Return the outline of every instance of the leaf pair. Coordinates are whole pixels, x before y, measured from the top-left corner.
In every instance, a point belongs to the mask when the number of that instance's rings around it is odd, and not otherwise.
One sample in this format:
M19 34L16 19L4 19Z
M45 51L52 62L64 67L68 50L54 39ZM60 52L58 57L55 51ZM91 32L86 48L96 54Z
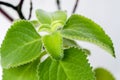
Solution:
M62 29L60 30L63 37L66 38L73 40L73 39L78 40L80 40L90 42L95 44L108 51L111 55L115 57L114 51L113 44L111 40L107 34L106 36L106 34L100 26L91 20L83 16L74 14L67 20L67 23L66 20L66 14L64 12L60 11L52 13L46 12L42 10L38 10L36 11L37 17L40 23L45 24L50 24L55 21L59 20L64 22L66 24L64 24ZM55 19L53 18L56 17Z
M62 29L60 30L61 32L62 37L73 40L80 40L90 42L95 44L108 51L111 55L115 57L114 51L113 44L111 40L107 34L106 36L106 34L103 30L99 25L95 23L91 20L83 16L79 15L73 14L67 21L64 25ZM64 12L60 12L60 11L57 13L58 12L51 13L40 10L38 10L36 11L37 17L40 23L45 24L50 24L52 23L52 19L53 21L54 23L54 20L58 20L58 19L65 22L66 18L65 14ZM53 19L53 17L52 17L54 14L55 13L57 14L55 15L56 19ZM45 18L43 20L43 16L47 18ZM58 15L60 16L58 17L57 17ZM60 13L62 14L58 14ZM50 17L47 17L48 16Z

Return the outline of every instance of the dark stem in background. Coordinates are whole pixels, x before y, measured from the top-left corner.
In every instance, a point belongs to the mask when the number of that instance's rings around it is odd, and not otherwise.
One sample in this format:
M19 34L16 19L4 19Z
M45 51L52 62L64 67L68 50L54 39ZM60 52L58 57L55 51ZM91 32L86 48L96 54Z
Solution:
M4 2L0 1L0 5L5 5L5 6L13 8L15 11L16 7L9 3Z
M32 0L30 0L30 10L28 19L29 21L32 15L32 11L33 7Z
M1 1L0 0L0 5L3 5L11 8L15 10L18 14L20 19L26 19L23 14L22 11L23 4L24 0L20 0L19 4L16 6L12 5L12 4ZM1 8L0 10L3 15L5 15L8 19L8 20L12 21L15 20L6 13L8 12L6 12ZM32 8L33 4L32 6L32 1L30 0L30 11L28 19L30 19L32 14ZM6 15L6 14L7 14L8 15Z
M76 10L79 2L79 0L76 0L72 13L75 13Z
M19 4L16 6L16 10L18 14L21 19L25 19L25 18L22 12L22 8L24 0L20 0Z
M23 14L22 12L22 8L24 0L20 0L19 4L16 6L12 5L12 4L1 1L0 0L0 5L3 5L11 8L15 10L18 14L21 19L26 19ZM13 21L14 19L5 11L0 7L0 11L9 21ZM31 0L30 1L30 12L28 18L28 20L31 18L32 14L33 5ZM79 0L76 0L72 13L75 13L76 10L79 2ZM56 2L58 10L61 10L61 5L60 0L56 0Z
M11 8L15 10L18 14L21 19L25 19L25 17L23 15L22 11L21 11L23 3L24 0L21 0L17 6L13 6L12 4L0 1L0 5L3 5ZM6 14L7 14L7 13L6 12Z
M56 0L58 10L61 10L60 1L61 0Z
M7 11L4 11L0 6L0 13L2 13L8 20L12 22L13 21L15 20L10 16L10 15L5 12Z

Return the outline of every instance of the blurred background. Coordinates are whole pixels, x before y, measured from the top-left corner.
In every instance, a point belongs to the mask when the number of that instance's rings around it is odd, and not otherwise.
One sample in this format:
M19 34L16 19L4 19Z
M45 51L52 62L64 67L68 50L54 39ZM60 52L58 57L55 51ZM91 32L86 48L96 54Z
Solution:
M72 12L83 15L87 17L92 19L93 20L97 23L101 25L101 26L105 31L111 38L113 41L115 49L116 57L117 58L114 58L105 51L100 48L99 47L89 43L76 41L82 46L82 47L90 49L90 50L92 54L89 58L91 65L94 68L98 67L102 67L108 69L115 76L116 80L120 80L120 53L119 55L120 49L120 0L78 0L78 4L75 11L72 10L76 7L74 7L76 3L76 0L60 0L61 11L62 10L66 10L68 14L68 18L72 13ZM19 18L17 11L13 10L12 8L1 5L0 4L1 9L3 9L6 13L10 15L11 19L12 18L11 20L7 18L3 15L1 11L0 12L0 44L2 43L2 39L3 40L6 33L6 32L10 26L12 22L11 23L12 19L20 19ZM40 8L41 9L48 11L55 11L59 9L60 8L56 3L57 0L32 0L32 11L30 20L36 19L35 14L35 10ZM29 17L30 9L31 5L30 4L30 0L24 0L22 7L22 12L24 16L24 18L28 19ZM15 6L19 4L20 0L0 0L1 1L7 2L14 5ZM1 77L2 73L2 69L0 67L0 80L2 80Z

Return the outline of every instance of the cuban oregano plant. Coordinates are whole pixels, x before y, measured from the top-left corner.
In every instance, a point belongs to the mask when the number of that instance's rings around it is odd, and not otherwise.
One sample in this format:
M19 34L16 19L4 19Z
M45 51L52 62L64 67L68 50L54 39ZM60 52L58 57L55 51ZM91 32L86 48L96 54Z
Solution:
M110 80L115 80L113 76L107 70L100 68L93 70L89 63L88 62L87 58L88 54L90 54L89 50L83 48L76 43L75 40L85 41L90 42L99 46L103 49L107 51L114 57L115 57L114 51L113 44L110 38L103 30L100 26L91 20L83 16L75 14L72 14L67 20L67 17L66 12L62 11L51 12L47 12L40 9L36 11L36 15L38 20L31 21L25 20L19 20L15 21L7 32L6 36L5 37L1 46L1 52L0 50L1 56L1 63L3 70L2 80ZM46 34L42 34L41 36L41 32L46 32ZM105 78L105 76L110 77L110 79L109 78ZM105 75L102 74L104 73Z

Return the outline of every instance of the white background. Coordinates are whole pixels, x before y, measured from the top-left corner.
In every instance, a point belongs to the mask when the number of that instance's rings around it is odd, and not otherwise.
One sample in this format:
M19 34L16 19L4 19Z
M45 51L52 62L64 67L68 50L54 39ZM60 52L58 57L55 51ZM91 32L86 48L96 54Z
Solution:
M102 67L106 68L112 72L116 78L116 80L120 80L120 53L119 55L120 49L120 0L80 0L79 6L76 12L76 13L81 14L85 16L90 18L96 22L101 25L101 26L105 31L111 38L113 41L115 49L116 55L116 59L114 58L105 51L99 48L99 47L89 43L83 42L78 42L84 47L90 49L92 54L90 58L89 59L91 64L94 68L97 67ZM35 9L41 8L42 9L49 11L53 11L57 10L55 2L55 0L33 0L33 8L34 8L33 12L32 19L36 19L35 16ZM7 30L10 26L11 23L0 13L0 44L1 44ZM73 8L73 6L75 2L75 0L61 0L62 2L61 1L62 8L63 10L67 10L68 14L70 15ZM29 9L29 0L25 0L25 2L23 6L23 13L24 13L26 17L28 17ZM16 19L18 18L16 12L9 8L4 7L7 12L12 15L12 17L16 18ZM18 0L0 0L1 1L6 1L11 3L15 5L20 1ZM2 75L2 71L0 68L0 75ZM1 78L0 76L0 80L2 80Z

